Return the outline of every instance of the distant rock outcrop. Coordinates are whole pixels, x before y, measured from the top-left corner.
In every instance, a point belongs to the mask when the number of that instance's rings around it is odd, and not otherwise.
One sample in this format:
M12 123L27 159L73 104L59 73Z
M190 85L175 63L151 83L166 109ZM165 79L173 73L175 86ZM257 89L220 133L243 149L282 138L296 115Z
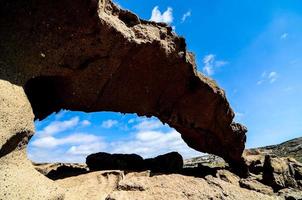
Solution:
M185 168L190 168L198 166L210 166L212 169L223 168L227 170L219 170L216 176L223 180L237 184L238 182L241 187L256 191L265 194L280 193L278 194L289 199L293 197L292 199L302 199L302 163L298 162L295 158L299 159L302 156L298 153L301 151L300 147L302 144L302 138L298 138L292 140L281 143L282 144L245 150L244 157L250 173L248 177L239 180L239 179L235 177L228 171L229 167L221 158L211 155L207 155L187 160L185 160ZM299 194L301 198L296 198ZM213 161L210 164L209 160Z
M290 157L294 158L298 161L302 163L302 137L300 137L282 143L280 144L263 147L252 149L250 150L257 150L263 153L264 154L268 154L277 156L282 157Z
M145 168L150 170L153 172L159 172L168 173L175 172L179 172L182 170L183 166L183 159L181 155L179 153L175 152L172 152L170 153L158 156L154 158L145 159L144 162L144 166Z
M104 170L122 170L137 171L150 170L153 172L162 172L164 173L179 172L183 169L183 159L181 155L177 152L173 152L158 156L154 158L144 159L140 156L135 154L112 154L101 152L99 153L92 154L86 157L86 163L88 167L91 171Z
M92 154L86 157L86 163L88 167L91 171L104 170L134 170L132 171L139 170L143 170L144 162L143 164L143 159L141 156L134 154L112 154L102 152L98 153Z

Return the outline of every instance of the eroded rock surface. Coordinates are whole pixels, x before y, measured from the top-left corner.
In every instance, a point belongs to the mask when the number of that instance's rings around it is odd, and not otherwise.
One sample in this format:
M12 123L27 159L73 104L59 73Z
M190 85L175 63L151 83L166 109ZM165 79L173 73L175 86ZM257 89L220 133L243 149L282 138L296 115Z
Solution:
M125 113L135 113L146 116L155 116L180 132L183 138L189 146L197 150L216 154L224 158L229 162L238 163L242 162L241 154L244 148L246 130L243 126L233 123L234 114L225 97L224 91L217 86L215 82L197 72L193 55L187 51L185 40L175 35L170 27L164 24L145 21L128 11L121 10L109 1L104 3L93 0L73 0L54 1L44 0L17 1L1 0L0 25L1 30L0 37L0 58L1 64L0 79L6 80L13 84L23 87L31 103L36 119L42 119L51 113L62 109L79 110L88 112L97 111L115 111Z
M84 174L88 172L88 169L86 165L85 164L67 163L61 163L47 164L43 163L41 164L33 163L34 166L36 170L40 172L40 173L53 180L61 179L73 176L78 176L76 175Z
M150 172L132 173L125 174L123 171L111 171L94 172L87 174L56 181L60 186L67 189L66 199L77 200L89 199L92 200L96 199L117 200L138 200L142 199L151 200L164 200L168 199L183 200L190 200L211 199L218 200L222 199L229 200L240 200L244 199L255 200L277 200L282 198L275 196L266 195L258 192L245 189L211 176L207 176L206 178L198 178L180 175L178 174L164 175L150 176ZM86 191L82 193L78 193L79 190Z
M233 122L234 114L225 97L224 91L217 86L215 82L197 72L193 55L186 50L186 44L184 39L175 35L170 27L164 24L145 21L128 11L121 10L109 1L85 0L64 0L60 1L40 0L0 0L0 135L0 182L1 188L0 199L64 199L64 191L59 191L53 183L37 173L27 159L24 148L34 132L33 120L45 118L53 112L65 109L89 112L98 111L113 111L125 113L135 113L146 116L155 116L177 130L188 145L196 150L219 155L232 165L244 165L242 154L244 148L246 128ZM28 180L22 176L31 177Z

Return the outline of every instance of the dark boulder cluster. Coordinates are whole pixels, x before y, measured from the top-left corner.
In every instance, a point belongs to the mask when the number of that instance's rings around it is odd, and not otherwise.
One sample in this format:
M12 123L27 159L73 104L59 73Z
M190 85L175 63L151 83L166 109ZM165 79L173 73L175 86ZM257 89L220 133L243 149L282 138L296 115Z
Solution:
M99 152L99 153L92 154L88 156L87 155L86 162L87 165L91 171L106 170L137 170L142 169L143 163L143 159L141 156L134 154L111 154L103 152Z
M112 154L102 152L98 153L89 155L86 159L86 163L91 171L106 170L120 170L139 171L150 170L153 172L169 173L178 172L182 170L183 166L183 159L181 155L177 152L173 152L166 154L158 156L154 158L143 159L141 156L134 154Z

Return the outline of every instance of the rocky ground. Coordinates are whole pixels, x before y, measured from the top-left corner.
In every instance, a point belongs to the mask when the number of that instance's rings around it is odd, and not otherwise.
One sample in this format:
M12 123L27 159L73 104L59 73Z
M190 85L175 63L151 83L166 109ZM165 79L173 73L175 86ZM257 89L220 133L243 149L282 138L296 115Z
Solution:
M282 144L268 146L254 149L252 150L257 150L263 153L268 154L272 154L277 156L286 157L286 156L295 158L297 161L302 162L302 137L298 138L297 138L281 143Z
M137 156L127 155L123 161L123 156L119 154L112 155L103 153L94 154L89 157L88 166L84 164L35 164L37 170L55 181L59 187L65 190L65 199L105 199L109 200L140 199L228 199L291 199L295 200L302 199L302 164L297 161L292 157L283 157L273 154L274 149L288 149L288 146L292 147L293 141L296 141L294 145L299 146L300 139L296 139L281 144L268 147L246 150L244 156L250 172L249 176L244 178L237 176L221 158L215 156L209 155L191 159L184 161L184 167L180 169L179 155L175 153L166 154L152 159L147 159L148 165L135 170L103 170L109 167L122 168L120 167L132 168L135 166L126 164L133 161L133 157L137 157L136 163L142 159ZM102 170L94 168L94 171L89 171L89 166L91 166L91 156L97 162L102 160ZM163 171L159 172L159 168L154 169L150 163L155 163L162 168L169 168L169 170L174 172ZM173 165L166 165L169 159ZM293 151L289 151L290 155L296 155ZM285 150L282 155L286 155ZM97 166L94 162L93 167ZM153 170L146 170L150 168Z

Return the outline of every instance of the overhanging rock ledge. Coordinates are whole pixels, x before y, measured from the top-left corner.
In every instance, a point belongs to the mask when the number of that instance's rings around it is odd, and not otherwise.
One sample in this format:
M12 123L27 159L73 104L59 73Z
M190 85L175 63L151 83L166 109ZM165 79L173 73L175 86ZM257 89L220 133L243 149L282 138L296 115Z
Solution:
M233 122L234 114L226 98L223 90L218 87L214 81L197 72L193 54L187 51L184 38L177 36L167 24L151 22L140 19L134 14L119 8L109 1L85 0L64 0L60 1L42 0L0 0L0 88L1 92L0 111L0 159L14 159L18 157L19 162L27 162L24 149L28 140L34 132L32 110L36 119L43 119L53 112L65 109L89 112L100 111L113 111L125 113L136 113L141 116L155 116L177 130L188 145L199 151L215 154L222 157L231 164L243 164L242 154L246 138L246 127ZM5 167L1 160L0 166ZM15 158L8 158L14 154Z

